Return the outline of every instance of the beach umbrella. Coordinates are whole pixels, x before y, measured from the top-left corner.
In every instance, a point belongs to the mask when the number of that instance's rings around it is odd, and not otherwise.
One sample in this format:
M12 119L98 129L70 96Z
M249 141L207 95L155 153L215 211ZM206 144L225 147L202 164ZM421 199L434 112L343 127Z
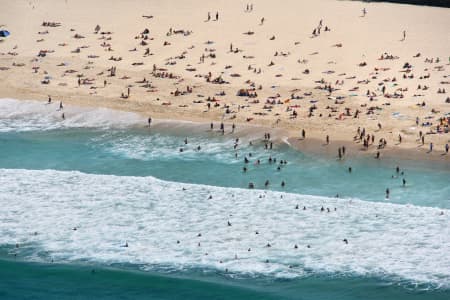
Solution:
M0 30L0 37L6 37L10 35L10 32L6 30Z

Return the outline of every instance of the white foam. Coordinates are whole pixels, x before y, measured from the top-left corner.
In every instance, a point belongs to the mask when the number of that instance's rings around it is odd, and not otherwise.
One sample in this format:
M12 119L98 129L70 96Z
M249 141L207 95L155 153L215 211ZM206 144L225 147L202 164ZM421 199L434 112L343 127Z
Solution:
M64 105L63 110L59 110L59 101L55 101L50 104L43 102L29 100L25 101L10 99L0 99L0 132L21 131L48 130L63 128L106 128L115 127L120 128L132 126L139 124L146 124L144 118L134 113L118 111L104 108L80 107L68 105ZM65 116L65 119L62 118L62 112Z
M49 259L48 255L57 261L93 261L107 264L118 263L131 263L150 268L169 266L175 269L193 267L215 268L241 274L257 274L286 277L303 276L307 273L336 273L380 276L450 287L450 211L431 208L328 198L265 191L216 187L168 182L149 177L128 177L85 174L78 172L16 170L0 169L0 245L20 243L19 255L24 255L29 259ZM331 212L320 212L321 206L330 208ZM129 248L120 247L128 242ZM348 239L348 245L343 242L344 238Z
M157 133L138 135L125 135L114 133L107 133L95 139L95 146L105 149L112 154L131 159L148 160L155 159L162 160L176 157L185 160L198 160L200 155L205 160L210 160L232 162L241 162L243 159L236 159L233 151L229 151L233 148L234 140L230 139L210 138L207 136L196 135L188 137L188 144L184 145L184 138ZM238 148L241 150L246 150L254 153L255 151L265 157L263 152L251 149L245 145ZM201 146L200 152L196 147ZM183 152L179 151L183 148Z

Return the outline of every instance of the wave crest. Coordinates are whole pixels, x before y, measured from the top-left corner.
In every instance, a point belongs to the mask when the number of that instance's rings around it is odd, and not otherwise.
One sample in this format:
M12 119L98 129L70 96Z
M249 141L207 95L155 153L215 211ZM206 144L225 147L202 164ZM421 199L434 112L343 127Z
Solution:
M109 264L129 263L150 268L169 265L175 268L194 267L211 268L244 274L268 275L279 277L295 277L313 273L331 273L380 277L450 287L450 211L427 207L366 202L355 199L338 199L267 191L217 187L164 181L151 177L133 177L87 174L76 172L18 170L0 169L0 245L20 243L19 253L31 260L48 255L58 261L91 261Z

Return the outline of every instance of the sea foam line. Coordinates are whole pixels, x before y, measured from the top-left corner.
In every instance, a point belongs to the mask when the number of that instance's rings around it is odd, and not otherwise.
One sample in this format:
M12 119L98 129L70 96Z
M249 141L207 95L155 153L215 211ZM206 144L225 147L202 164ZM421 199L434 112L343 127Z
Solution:
M119 111L105 108L81 107L63 104L63 109L59 109L59 101L55 101L49 104L44 101L23 100L8 99L0 99L0 132L21 131L50 130L64 128L108 128L112 127L116 128L120 128L146 124L145 118L135 113ZM61 118L63 113L65 118Z
M109 264L118 263L130 263L150 268L169 265L178 268L192 267L211 268L237 273L288 277L304 276L308 273L331 273L370 276L450 287L450 211L427 207L366 202L355 199L340 199L257 190L250 190L168 182L151 177L134 177L86 174L75 172L0 169L0 244L7 245L18 243L20 247L15 251L29 259L52 259L65 262L86 261Z

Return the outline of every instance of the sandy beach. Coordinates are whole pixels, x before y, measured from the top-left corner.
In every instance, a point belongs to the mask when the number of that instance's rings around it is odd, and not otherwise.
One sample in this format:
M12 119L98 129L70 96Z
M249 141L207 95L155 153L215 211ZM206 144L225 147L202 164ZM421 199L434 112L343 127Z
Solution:
M0 98L31 99L83 105L98 106L137 112L154 119L184 120L217 124L223 121L229 131L231 124L261 126L274 132L297 148L314 152L321 146L323 152L335 155L342 144L352 145L356 151L372 156L393 154L450 162L444 146L449 143L450 93L450 9L396 4L325 0L317 1L284 1L275 7L271 1L172 1L26 1L19 0L6 3L2 7L0 30L9 30L10 36L0 39Z

